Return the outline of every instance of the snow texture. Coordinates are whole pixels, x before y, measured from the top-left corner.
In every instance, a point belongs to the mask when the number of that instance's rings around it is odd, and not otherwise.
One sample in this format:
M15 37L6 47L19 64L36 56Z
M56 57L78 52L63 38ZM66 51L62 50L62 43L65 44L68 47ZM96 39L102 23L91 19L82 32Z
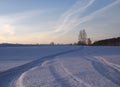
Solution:
M0 52L0 58L2 62L4 57L5 58L4 62L5 61L12 59L14 61L13 62L18 59L19 60L27 60L27 63L21 63L21 65L13 66L12 64L11 66L15 68L12 68L2 72L0 72L0 87L120 87L120 47L112 47L108 46L108 47L103 46L99 47L95 46L94 47L80 46L46 46L44 47L30 47L24 48L26 47L20 48L4 48L0 49L4 54L2 54ZM20 51L22 52L24 49L24 53L25 54L21 55ZM11 54L7 53L6 51L10 51L11 49ZM17 50L15 56L14 54L15 50ZM39 54L39 52L43 53L44 54ZM5 55L5 53L9 54L7 55L9 56ZM21 59L20 58L20 57L25 57ZM4 64L0 67L4 66ZM9 66L11 65L8 63Z

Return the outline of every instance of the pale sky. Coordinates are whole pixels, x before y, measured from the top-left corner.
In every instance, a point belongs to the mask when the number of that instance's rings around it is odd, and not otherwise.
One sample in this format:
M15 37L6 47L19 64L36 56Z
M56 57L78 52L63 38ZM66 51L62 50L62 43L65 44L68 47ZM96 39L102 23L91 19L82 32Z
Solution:
M93 41L120 36L120 0L0 0L0 43L30 43L35 44L37 43L44 44L52 42L59 43L73 43L78 41L78 35L80 30L85 29L87 33L88 37L90 37Z

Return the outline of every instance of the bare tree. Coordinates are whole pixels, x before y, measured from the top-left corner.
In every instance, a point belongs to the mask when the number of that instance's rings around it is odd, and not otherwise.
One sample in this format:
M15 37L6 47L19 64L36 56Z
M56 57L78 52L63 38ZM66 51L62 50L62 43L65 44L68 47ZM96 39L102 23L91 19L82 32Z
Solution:
M88 38L87 44L90 45L92 44L92 42L90 38Z
M81 45L86 45L87 43L87 35L85 29L81 30L80 29L78 40L79 38L78 44Z
M50 45L54 45L54 42L51 42Z

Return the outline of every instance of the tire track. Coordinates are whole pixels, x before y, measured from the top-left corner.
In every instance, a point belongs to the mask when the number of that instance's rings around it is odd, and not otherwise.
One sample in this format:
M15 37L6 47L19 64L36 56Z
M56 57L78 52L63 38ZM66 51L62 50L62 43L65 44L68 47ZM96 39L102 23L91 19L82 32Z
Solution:
M91 62L93 66L98 72L109 80L113 82L115 84L119 86L120 86L120 66L116 64L108 62L108 61L103 58L99 56L94 56L92 59L88 57L87 60L91 61Z
M96 56L94 58L98 61L102 63L103 64L107 65L113 68L114 69L118 70L120 73L120 65L112 63L108 61L102 57L98 56L100 57Z
M0 75L0 87L11 87L9 86L14 87L15 87L15 83L18 78L25 72L38 65L39 64L40 65L47 60L49 60L53 59L57 56L67 54L73 52L78 51L83 49L83 47L81 47L79 48L70 50L66 51L65 51L51 55L43 57L29 63L25 64L24 65L13 68L4 72L1 72Z
M62 63L54 63L50 65L49 68L51 72L51 73L59 84L60 84L61 87L94 87L90 85L91 84L86 83L82 80L76 77L71 73L67 70L69 69L66 69Z

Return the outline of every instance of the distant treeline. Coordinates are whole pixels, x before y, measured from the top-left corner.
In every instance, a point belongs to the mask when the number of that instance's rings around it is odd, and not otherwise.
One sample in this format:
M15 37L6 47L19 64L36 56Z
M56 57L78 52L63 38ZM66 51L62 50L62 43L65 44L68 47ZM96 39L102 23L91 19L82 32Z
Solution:
M56 45L59 46L70 45L72 44L57 44L51 43L53 44L49 43L51 44L20 44L8 43L2 43L1 45L0 43L0 47L25 47L38 46L51 46Z
M120 46L120 37L115 38L106 39L102 40L96 41L91 45L100 46Z
M20 47L33 46L46 46L48 44L18 44L6 43L2 43L1 45L0 43L0 47Z
M4 43L0 44L0 47L22 47L35 46L46 46L59 45L59 46L62 45L62 46L65 45L82 45L95 46L120 46L120 37L116 37L118 38L114 38L106 39L93 42L95 43L90 43L92 42L88 40L88 43L86 44L81 44L79 40L78 43L72 44L54 44L54 42L52 42L49 44L16 44L8 43Z

